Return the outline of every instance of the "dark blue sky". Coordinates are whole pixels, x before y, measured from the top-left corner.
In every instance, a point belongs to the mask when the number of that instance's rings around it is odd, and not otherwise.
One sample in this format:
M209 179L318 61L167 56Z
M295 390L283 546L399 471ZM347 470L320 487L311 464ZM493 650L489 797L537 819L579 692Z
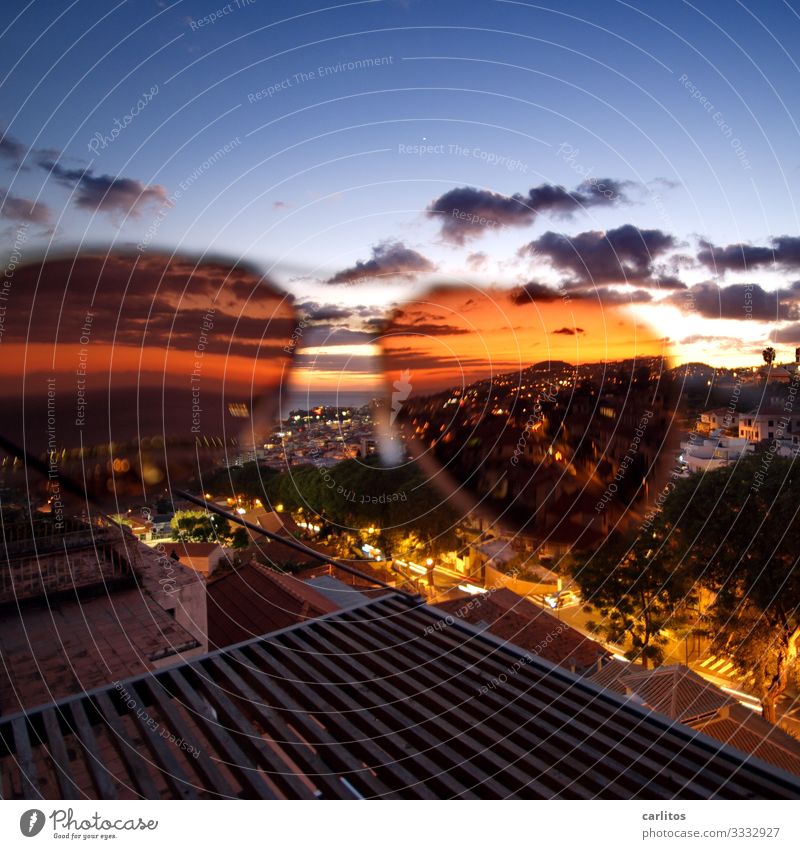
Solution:
M574 270L553 252L517 253L548 230L574 237L586 231L614 231L624 225L667 233L672 240L632 287L651 292L645 305L678 341L705 334L721 356L755 357L765 340L798 343L796 307L790 295L742 329L734 286L753 283L769 294L799 278L800 252L792 243L770 263L720 265L700 259L703 239L718 247L742 243L775 249L774 238L798 236L800 4L796 2L560 2L553 5L509 2L365 2L345 4L254 2L21 2L5 1L2 12L2 212L5 238L12 240L21 221L31 220L27 245L52 251L81 242L173 247L242 256L266 266L279 261L277 275L306 299L373 306L375 313L426 279L426 271L510 284L576 282ZM499 212L495 226L446 233L441 222L453 213L443 200L439 217L425 210L456 187L476 189L470 214L481 215L497 200L547 184L575 192L586 179L590 188L614 180L607 203L541 204L532 215ZM383 285L345 288L321 282L373 259ZM684 316L659 281L669 278L697 288L699 308ZM685 341L687 356L701 353L696 341ZM624 279L602 283L629 291ZM673 306L651 306L669 296Z

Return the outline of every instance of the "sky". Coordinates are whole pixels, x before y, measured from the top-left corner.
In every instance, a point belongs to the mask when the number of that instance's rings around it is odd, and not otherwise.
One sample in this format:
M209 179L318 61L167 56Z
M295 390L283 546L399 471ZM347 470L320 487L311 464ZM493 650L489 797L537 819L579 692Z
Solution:
M505 305L526 300L564 316L540 341L558 351L560 327L581 327L581 305L590 300L649 324L652 339L666 340L676 360L754 366L768 344L786 361L800 344L800 232L795 196L800 176L798 133L800 6L795 0L677 2L558 2L368 0L362 3L109 1L5 0L0 15L0 224L12 299L15 267L89 251L124 250L143 262L165 253L254 269L294 298L296 321L286 343L295 355L293 381L300 390L371 390L381 384L381 357L388 320L438 286L454 288L453 303L478 286ZM122 325L187 304L167 294L130 300L117 311ZM430 348L465 344L449 322L426 322ZM251 297L224 306L225 315L257 322L266 314ZM30 322L8 321L0 344L29 345ZM27 316L48 315L45 286ZM64 297L65 326L83 319ZM488 338L470 340L471 351L501 343ZM241 331L217 328L229 341Z

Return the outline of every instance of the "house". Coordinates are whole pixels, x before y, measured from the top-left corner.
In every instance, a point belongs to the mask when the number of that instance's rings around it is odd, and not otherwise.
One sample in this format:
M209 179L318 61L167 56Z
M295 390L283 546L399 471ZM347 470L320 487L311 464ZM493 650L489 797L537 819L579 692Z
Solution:
M600 644L582 634L552 614L506 588L501 588L467 598L449 600L436 605L439 609L468 622L481 630L486 629L505 642L513 643L523 649L571 671L581 673L596 670L601 662L611 659L611 653Z
M336 610L339 606L306 582L290 575L280 573L254 561L209 579L207 586L208 643L210 648L219 648L292 625Z
M792 412L792 406L786 409L787 403L781 399L773 399L739 416L739 437L757 443L765 440L782 439L788 439L795 443L800 442L800 410Z
M701 413L698 425L698 431L706 435L720 431L726 431L730 429L738 430L738 413L728 407L707 410Z
M800 776L800 742L777 726L771 724L727 693L682 664L674 664L651 669L613 659L591 676L593 681L659 713L712 737L717 740L782 769Z
M34 536L17 535L14 525L6 524L5 562L0 581L0 714L8 714L106 685L111 680L127 678L206 651L204 636L198 632L204 625L204 596L198 593L198 576L140 542L127 527L112 523L90 526L71 519L69 533L48 537L44 527L37 526ZM22 524L22 532L31 530L30 522Z
M210 576L219 566L230 562L232 555L231 549L223 548L218 542L197 543L177 541L165 546L169 556L179 561L181 565L186 566L206 577Z
M172 530L171 523L174 513L157 513L150 516L151 530L151 539L157 540L171 537Z
M299 529L297 524L290 514L286 512L276 512L260 507L240 514L242 519L267 531L287 537L295 536Z
M719 436L707 437L692 434L689 440L681 442L681 454L678 461L685 464L689 472L706 471L711 471L736 462L747 454L753 452L754 446L748 439Z

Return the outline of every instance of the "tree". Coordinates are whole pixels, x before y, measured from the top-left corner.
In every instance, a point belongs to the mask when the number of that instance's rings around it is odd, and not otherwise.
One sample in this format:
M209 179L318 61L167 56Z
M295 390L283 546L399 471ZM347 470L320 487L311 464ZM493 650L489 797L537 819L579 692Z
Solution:
M680 481L665 502L662 516L669 534L669 544L673 560L692 579L712 593L709 611L713 649L729 656L741 674L751 680L760 699L764 718L774 723L777 719L777 703L793 679L797 679L800 636L800 564L796 543L800 529L799 503L800 473L794 462L765 451L731 466Z
M230 527L227 519L216 514L199 511L186 510L176 512L171 521L172 535L173 540L188 542L216 542L227 543L230 537Z
M233 548L244 548L250 545L250 534L246 528L239 526L241 527L236 528L231 537L231 544Z
M682 625L685 610L694 602L693 587L681 571L675 569L659 544L662 536L659 528L633 538L615 534L610 536L597 551L577 557L574 575L589 609L600 613L603 618L600 622L588 622L588 628L623 646L631 642L625 656L632 660L640 660L646 669L650 664L658 665L663 661L664 647L668 641L664 631Z
M774 347L766 347L762 352L762 356L765 363L770 367L774 362L776 358L776 351Z

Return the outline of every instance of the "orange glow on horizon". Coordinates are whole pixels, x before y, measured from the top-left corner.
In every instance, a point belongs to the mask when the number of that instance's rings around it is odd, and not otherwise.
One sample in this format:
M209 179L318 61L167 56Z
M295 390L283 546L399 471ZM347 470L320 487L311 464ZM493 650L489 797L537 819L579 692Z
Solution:
M627 309L578 300L515 304L508 291L484 291L440 289L403 307L388 326L384 339L387 363L390 373L400 369L411 369L415 388L443 388L465 384L494 375L520 370L539 362L562 361L575 365L652 357L672 358L674 352L659 333Z

